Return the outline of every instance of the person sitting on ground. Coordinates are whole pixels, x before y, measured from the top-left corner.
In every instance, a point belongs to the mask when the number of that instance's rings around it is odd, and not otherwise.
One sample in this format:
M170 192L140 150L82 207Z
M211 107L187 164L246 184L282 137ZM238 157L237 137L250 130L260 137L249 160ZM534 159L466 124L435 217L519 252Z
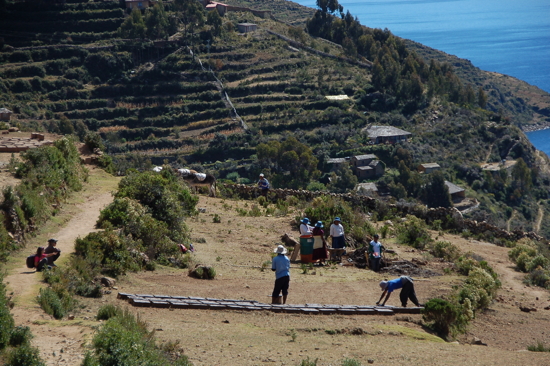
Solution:
M270 187L270 185L268 181L264 176L264 174L260 174L259 178L260 178L257 184L261 191L262 196L267 197Z
M47 254L51 254L53 253L54 255L48 257L48 265L51 266L56 266L54 262L58 259L61 253L61 249L60 251L56 246L58 241L59 240L52 238L48 240L48 246L45 248L44 253Z
M313 261L316 262L318 261L320 265L324 265L324 263L328 257L327 249L327 245L323 229L324 225L323 225L322 221L318 221L313 229L312 234L315 238L316 237L320 236L322 240L322 247L318 248L314 247L312 257Z
M406 307L409 299L418 307L422 306L418 301L415 292L413 281L412 277L406 276L402 276L396 279L388 281L381 281L379 284L383 292L378 302L375 302L378 306L386 294L386 297L381 305L384 306L386 302L389 298L392 292L397 289L402 289L399 296L401 301L402 307Z
M300 231L300 235L312 235L312 233L313 227L309 225L310 222L308 218L306 217L301 220Z
M330 235L332 239L332 248L335 249L345 249L345 240L344 229L341 223L341 221L340 217L336 217L330 227Z
M381 253L386 250L383 245L379 241L379 235L375 233L373 240L369 243L368 252L370 261L371 269L376 272L380 271Z
M287 249L283 245L279 245L274 251L277 255L272 259L272 271L275 271L276 279L272 296L272 303L275 304L281 303L278 301L281 291L283 296L282 303L286 304L290 279L290 262L289 258L285 254L287 253Z
M39 272L43 270L46 265L48 268L52 268L48 266L48 259L48 258L55 255L55 253L52 253L48 254L44 253L44 247L38 247L37 250L34 260L34 268L35 266L37 272Z

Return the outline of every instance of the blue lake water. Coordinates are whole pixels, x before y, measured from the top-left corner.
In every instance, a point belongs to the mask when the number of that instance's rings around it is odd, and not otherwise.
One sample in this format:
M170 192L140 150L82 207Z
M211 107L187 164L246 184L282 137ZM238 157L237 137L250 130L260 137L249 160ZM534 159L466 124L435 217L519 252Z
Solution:
M550 128L549 129L537 131L525 133L533 145L539 150L543 151L550 157Z
M546 0L339 0L345 11L349 10L353 16L357 16L362 24L372 28L387 28L395 35L416 41L428 46L471 61L474 65L484 70L502 73L521 79L550 93L550 1ZM550 129L526 134L534 146L550 156ZM316 8L316 0L292 0L305 6Z
M476 66L484 70L497 72L513 76L550 92L550 1L546 0L340 0L339 3L354 16L357 16L362 24L372 28L387 28L394 34L469 60ZM316 0L293 0L303 5L316 8Z

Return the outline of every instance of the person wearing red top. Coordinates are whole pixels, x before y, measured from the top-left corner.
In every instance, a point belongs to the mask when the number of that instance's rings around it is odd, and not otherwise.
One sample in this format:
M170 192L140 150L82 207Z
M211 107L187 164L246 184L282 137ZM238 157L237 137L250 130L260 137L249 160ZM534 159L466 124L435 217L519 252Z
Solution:
M34 265L36 269L37 272L42 271L43 267L48 265L48 257L54 256L57 253L50 253L48 254L44 253L44 247L38 247L34 260Z

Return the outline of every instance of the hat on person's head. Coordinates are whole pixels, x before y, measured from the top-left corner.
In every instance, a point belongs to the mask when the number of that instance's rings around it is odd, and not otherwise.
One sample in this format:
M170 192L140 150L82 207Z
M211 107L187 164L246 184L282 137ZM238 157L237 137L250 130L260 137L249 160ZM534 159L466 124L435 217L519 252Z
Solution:
M309 223L309 219L307 218L303 218L301 221L302 223L307 224Z
M322 221L318 221L315 225L315 227L321 228L325 227L324 226Z
M274 251L274 253L281 254L285 254L287 253L287 249L282 245L278 245L278 246Z
M373 238L374 237L375 238L379 238L379 234L374 234Z
M379 285L383 291L384 290L387 288L388 282L386 281L381 281L379 284Z
M333 221L341 221L340 217L336 217Z
M258 176L263 177L264 177L264 174L262 173Z
M58 240L54 238L50 238L48 241L48 243L51 242L56 242L54 243L58 242Z

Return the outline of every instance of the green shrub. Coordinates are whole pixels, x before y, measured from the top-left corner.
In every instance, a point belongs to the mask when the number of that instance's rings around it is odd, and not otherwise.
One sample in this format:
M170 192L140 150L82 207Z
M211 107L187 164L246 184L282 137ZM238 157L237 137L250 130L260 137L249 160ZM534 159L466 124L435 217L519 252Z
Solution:
M104 365L144 365L167 366L171 365L182 366L191 366L185 355L173 361L169 360L160 349L156 347L152 332L148 332L146 323L137 318L126 309L118 315L107 320L94 337L92 342L94 349L93 354L87 354L83 363L85 365L91 366Z
M550 289L550 270L536 269L526 275L525 282L525 283L541 287L548 289Z
M11 350L8 356L8 361L7 366L45 366L45 364L40 357L38 348L33 347L29 345L22 345Z
M550 352L550 347L546 347L543 342L538 341L536 345L530 345L526 348L530 351L535 352Z
M490 273L480 267L476 267L470 271L464 285L458 294L460 303L463 304L466 299L469 299L473 309L484 309L488 307L496 293L497 290L500 286L500 281L496 280Z
M53 316L56 319L61 319L65 316L66 312L61 300L57 293L50 288L40 289L39 294L37 300L42 309L48 314Z
M314 360L310 360L309 356L307 359L301 361L300 365L298 366L317 366L318 358L317 358Z
M26 345L30 344L30 340L33 338L30 328L26 326L16 326L12 331L9 342L10 346L15 347L26 344Z
M418 249L423 249L426 245L432 241L432 240L426 225L423 220L411 215L407 215L407 220L401 223L396 227L397 237L398 241L402 244L408 245Z
M460 255L460 251L458 247L450 242L444 241L438 241L429 245L429 251L433 256L437 258L441 258L449 262L453 262L458 259Z
M3 277L4 276L0 275L0 350L6 347L10 342L11 334L15 324L9 308L8 299L6 296L6 289L5 285L3 281Z
M111 304L108 304L101 306L98 311L96 318L98 320L107 320L116 316L122 315L123 311L122 309L118 307Z
M465 313L464 309L458 304L453 303L443 299L434 298L429 300L425 305L422 311L424 321L428 322L430 327L440 335L445 338L452 336L466 327L468 321L468 317Z
M549 259L540 254L537 255L537 256L533 258L527 263L526 268L528 272L532 272L540 267L542 269L547 268L549 263Z
M361 366L361 362L357 360L353 359L352 359L347 358L342 361L342 366Z

